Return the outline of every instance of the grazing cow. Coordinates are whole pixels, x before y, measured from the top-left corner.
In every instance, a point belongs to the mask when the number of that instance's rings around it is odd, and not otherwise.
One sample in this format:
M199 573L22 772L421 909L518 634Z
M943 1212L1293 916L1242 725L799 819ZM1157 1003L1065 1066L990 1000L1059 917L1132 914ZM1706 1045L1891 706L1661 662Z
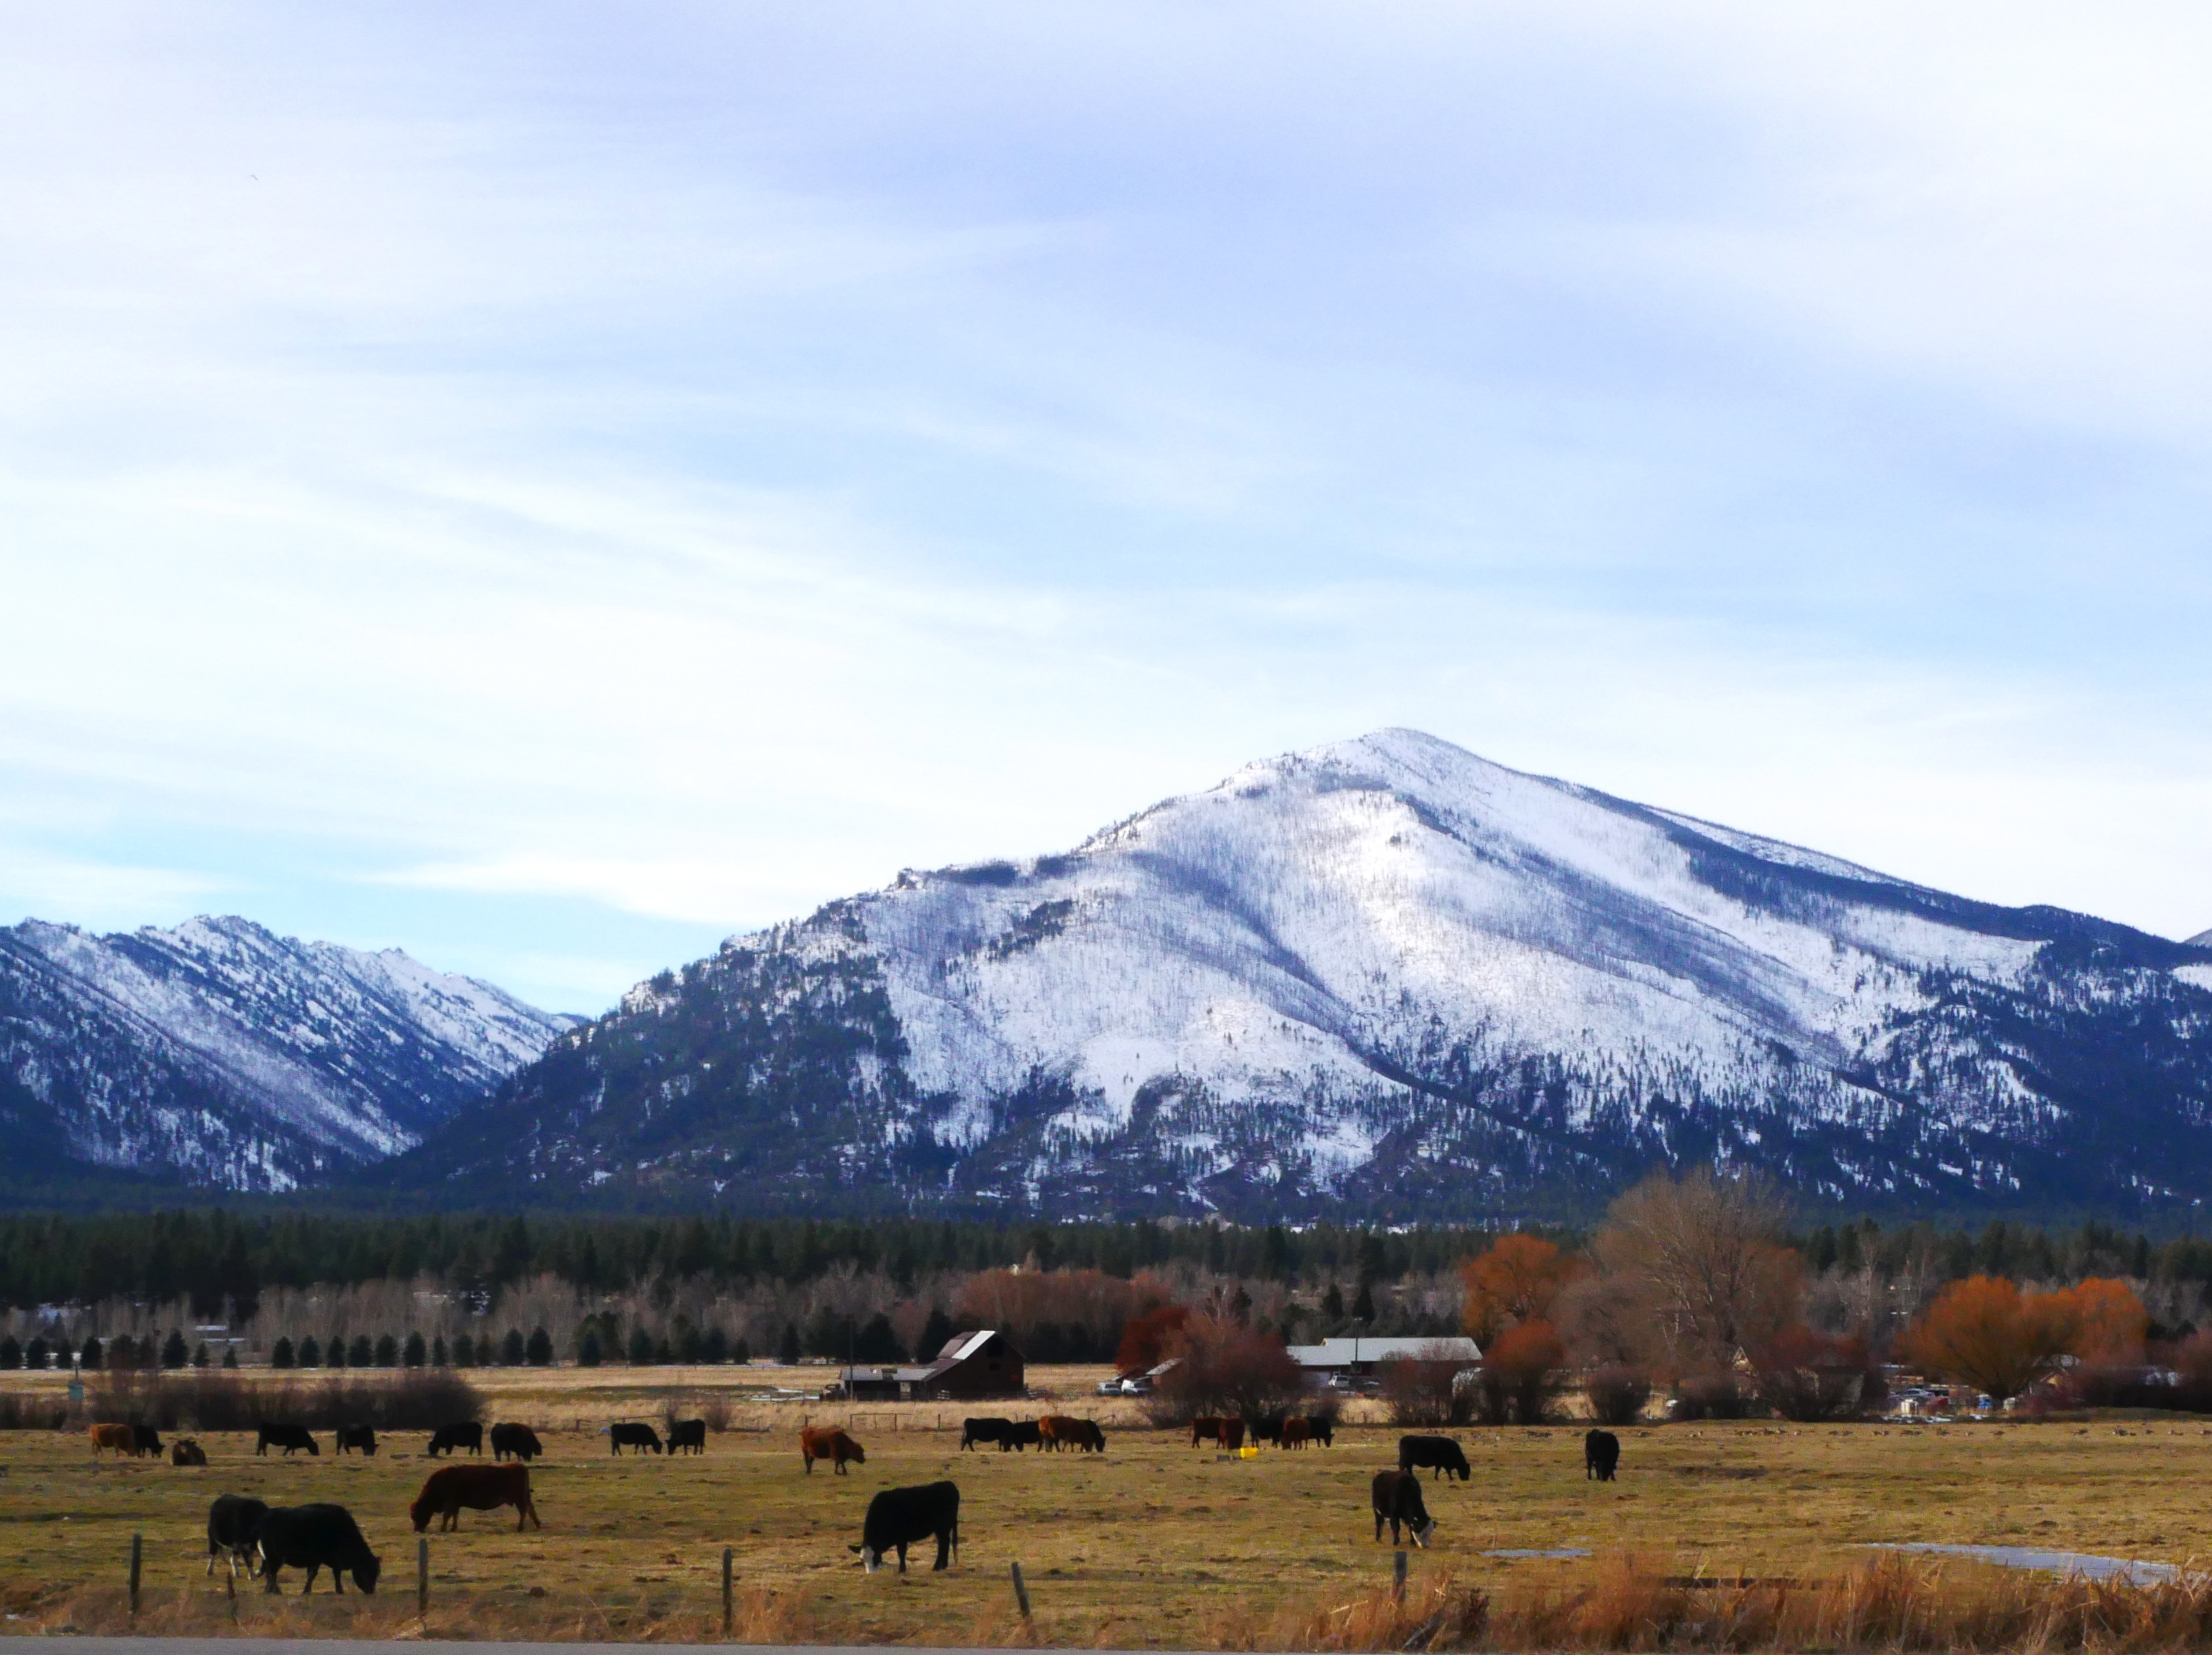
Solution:
M455 1422L438 1428L431 1437L426 1452L432 1458L465 1449L472 1455L481 1454L483 1440L483 1428L480 1422L473 1421Z
M1042 1446L1042 1438L1038 1422L1035 1420L1013 1422L1006 1437L1001 1440L1001 1450L1011 1448L1018 1453L1027 1446Z
M1304 1421L1310 1440L1328 1447L1333 1446L1334 1421L1332 1416L1322 1414L1305 1416Z
M617 1422L605 1428L611 1438L611 1452L617 1457L624 1446L632 1446L641 1454L648 1449L656 1454L663 1452L663 1446L658 1434L649 1423Z
M966 1452L980 1443L996 1444L1003 1452L1011 1446L1007 1439L1013 1422L1001 1417L971 1417L963 1419L960 1448Z
M233 1579L242 1564L250 1576L254 1571L252 1555L261 1522L270 1510L266 1502L254 1497L228 1494L219 1495L210 1507L207 1528L209 1559L206 1572L210 1576L216 1556L227 1555Z
M1107 1451L1104 1433L1095 1422L1086 1419L1079 1419L1068 1422L1073 1428L1072 1433L1066 1440L1083 1452L1103 1453Z
M127 1424L94 1424L89 1428L88 1434L96 1458L105 1451L112 1450L119 1457L125 1452L135 1452L135 1438L132 1427Z
M670 1423L667 1446L670 1454L684 1450L703 1454L708 1422L702 1418L686 1421L674 1421Z
M882 1490L872 1498L864 1518L863 1543L849 1549L860 1555L865 1570L871 1574L895 1550L899 1559L899 1573L906 1573L908 1545L933 1537L939 1546L933 1572L947 1569L949 1557L957 1554L959 1492L956 1483L944 1481L917 1487Z
M832 1458L834 1474L845 1475L847 1461L866 1464L866 1454L861 1446L839 1427L804 1428L800 1434L802 1455L806 1472L811 1475L812 1464L817 1458Z
M172 1446L171 1457L173 1465L182 1467L205 1467L208 1463L204 1452L195 1440L179 1439Z
M528 1466L495 1464L492 1466L449 1466L432 1472L409 1511L416 1532L425 1532L433 1517L443 1517L442 1532L455 1530L462 1509L492 1510L512 1504L518 1511L517 1532L523 1531L526 1521L542 1528L532 1496Z
M1044 1416L1036 1422L1040 1434L1040 1445L1042 1449L1056 1452L1064 1446L1074 1447L1079 1440L1080 1422L1071 1416Z
M1434 1475L1441 1471L1448 1479L1455 1476L1462 1481L1471 1481L1471 1468L1460 1445L1452 1439L1439 1436L1410 1435L1401 1438L1399 1447L1399 1470L1405 1470L1429 1467Z
M1620 1452L1620 1444L1618 1437L1611 1432L1595 1428L1586 1432L1584 1440L1586 1478L1607 1482L1614 1481Z
M1284 1422L1279 1445L1285 1450L1295 1450L1307 1446L1312 1440L1310 1422L1303 1417L1291 1417Z
M532 1428L525 1423L495 1423L490 1430L490 1440L495 1461L511 1457L526 1463L544 1452Z
M316 1439L305 1428L288 1423L263 1423L258 1427L257 1454L265 1455L270 1446L281 1447L288 1458L297 1449L302 1449L319 1458L319 1450Z
M1426 1512L1418 1477L1413 1472L1401 1470L1378 1472L1373 1479L1371 1497L1376 1542L1380 1542L1385 1521L1389 1524L1392 1544L1399 1543L1401 1522L1404 1524L1416 1546L1425 1549L1435 1523Z
M342 1455L356 1449L367 1457L374 1457L379 1450L374 1428L367 1424L338 1427L335 1434L337 1452Z
M1285 1421L1284 1415L1275 1414L1243 1421L1248 1438L1255 1444L1263 1442L1279 1445Z
M156 1428L143 1424L136 1424L131 1427L132 1437L132 1452L134 1457L147 1456L157 1458L163 1452L163 1446Z
M1236 1452L1243 1446L1245 1433L1245 1422L1241 1419L1201 1418L1194 1419L1192 1425L1192 1446L1195 1446L1206 1440L1217 1441L1225 1451Z
M301 1595L309 1594L318 1569L329 1567L335 1592L343 1596L342 1573L350 1572L362 1593L374 1595L381 1562L369 1549L354 1519L343 1506L320 1503L270 1510L262 1519L257 1533L266 1591L272 1595L280 1592L279 1570L286 1567L303 1567L307 1572Z

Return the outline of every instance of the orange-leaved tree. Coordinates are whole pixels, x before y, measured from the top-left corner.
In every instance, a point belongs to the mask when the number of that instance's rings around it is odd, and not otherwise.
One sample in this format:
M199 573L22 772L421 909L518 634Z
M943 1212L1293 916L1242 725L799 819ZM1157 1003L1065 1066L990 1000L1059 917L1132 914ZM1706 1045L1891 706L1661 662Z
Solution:
M1190 1319L1192 1312L1186 1306L1172 1304L1159 1306L1126 1321L1115 1359L1116 1372L1126 1378L1146 1373L1163 1360L1172 1340Z
M1978 1276L1948 1285L1907 1334L1904 1346L1908 1355L1936 1374L1973 1385L2001 1402L2027 1390L2050 1360L2067 1350L2073 1331L2070 1309L2059 1294L2025 1294L2008 1278Z
M2132 1289L2122 1280L2090 1277L2074 1286L2043 1296L2047 1313L2062 1325L2065 1351L2091 1363L2113 1365L2130 1364L2141 1361L2149 1322L2148 1312Z
M1559 1293L1587 1269L1581 1262L1564 1253L1555 1244L1535 1236L1516 1233L1500 1237L1488 1250L1460 1267L1466 1291L1462 1318L1464 1330L1486 1347L1508 1328L1518 1323L1548 1319Z

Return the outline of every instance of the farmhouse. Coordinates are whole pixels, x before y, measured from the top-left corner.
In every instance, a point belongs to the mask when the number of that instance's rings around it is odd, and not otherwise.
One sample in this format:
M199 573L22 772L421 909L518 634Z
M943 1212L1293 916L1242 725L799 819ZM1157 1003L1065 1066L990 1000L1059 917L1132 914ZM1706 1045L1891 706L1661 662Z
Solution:
M1026 1394L1023 1357L1000 1333L988 1330L955 1335L933 1361L925 1365L847 1367L841 1379L843 1397L855 1401L932 1401L1020 1397Z

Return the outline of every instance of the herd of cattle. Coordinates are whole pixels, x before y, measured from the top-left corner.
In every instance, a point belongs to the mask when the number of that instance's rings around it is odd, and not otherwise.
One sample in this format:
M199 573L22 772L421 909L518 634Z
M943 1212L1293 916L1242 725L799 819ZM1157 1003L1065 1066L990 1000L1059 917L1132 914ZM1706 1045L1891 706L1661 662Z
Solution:
M349 1511L331 1502L276 1508L250 1496L224 1494L212 1502L207 1525L208 1574L224 1556L234 1580L241 1564L274 1594L284 1567L305 1569L305 1592L325 1567L338 1594L349 1573L362 1592L374 1594L381 1566ZM415 1532L426 1533L434 1520L452 1531L462 1511L515 1508L517 1531L541 1524L532 1494L528 1462L544 1452L534 1431L524 1424L491 1426L492 1464L449 1465L431 1472L408 1512ZM915 1487L880 1490L866 1508L861 1543L851 1547L871 1574L893 1554L905 1573L908 1545L934 1538L938 1549L933 1570L944 1571L957 1555L959 1488L948 1480ZM1375 1474L1370 1494L1376 1543L1388 1525L1394 1545L1403 1533L1425 1549L1436 1525L1425 1506L1419 1472L1469 1482L1473 1470L1460 1443L1448 1436L1407 1435L1399 1440L1397 1466ZM1002 1452L1026 1447L1104 1453L1105 1436L1095 1422L1063 1415L1026 1421L981 1416L963 1421L961 1449L995 1444ZM1212 1441L1234 1452L1250 1440L1273 1441L1285 1450L1334 1443L1333 1421L1324 1416L1267 1420L1200 1418L1192 1422L1192 1446ZM836 1475L867 1458L861 1445L840 1427L808 1427L799 1432L803 1470L811 1476L816 1459L830 1460ZM160 1457L163 1445L151 1427L103 1423L89 1428L93 1452ZM1583 1437L1585 1478L1615 1480L1621 1446L1613 1433L1593 1428ZM478 1422L461 1422L434 1431L425 1451L430 1456L482 1452L486 1430ZM314 1434L296 1424L259 1425L256 1452L320 1453ZM618 1423L606 1428L613 1451L663 1452L662 1440L649 1424ZM376 1455L379 1440L368 1426L348 1426L336 1432L337 1452ZM704 1452L704 1421L672 1422L667 1450ZM206 1456L193 1440L179 1439L169 1450L174 1464L205 1466Z

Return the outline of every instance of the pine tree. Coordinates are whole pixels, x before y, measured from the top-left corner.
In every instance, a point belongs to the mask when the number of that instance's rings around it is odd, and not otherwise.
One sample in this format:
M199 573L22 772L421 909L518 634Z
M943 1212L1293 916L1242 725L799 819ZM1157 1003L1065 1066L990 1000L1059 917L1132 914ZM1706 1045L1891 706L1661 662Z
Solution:
M927 1362L934 1360L953 1338L958 1331L941 1305L933 1305L923 1328L916 1354L918 1360Z
M477 1365L476 1344L471 1335L465 1331L457 1335L453 1344L453 1360L454 1367L465 1369Z
M325 1347L325 1363L331 1370L342 1370L348 1367L346 1342L341 1335L332 1334Z
M779 1348L777 1360L783 1366L796 1366L799 1362L801 1355L799 1331L795 1325L787 1322Z
M533 1328L526 1344L526 1355L528 1365L536 1367L550 1367L554 1362L554 1345L549 1332L543 1325Z
M95 1337L89 1337L80 1355L80 1364L86 1371L98 1371L103 1365L103 1351L100 1341ZM0 1366L7 1365L3 1361L0 1361Z
M595 1368L602 1365L604 1358L603 1350L597 1331L588 1328L583 1333L579 1343L578 1364L580 1367Z
M874 1364L896 1364L904 1360L904 1355L888 1316L878 1311L860 1331L853 1347L855 1361Z
M295 1360L299 1367L311 1369L319 1367L322 1362L322 1349L313 1336L307 1336L301 1340L297 1349Z
M633 1331L628 1343L628 1361L633 1367L650 1365L653 1359L653 1342L651 1337L641 1325Z
M354 1336L348 1347L348 1366L358 1369L376 1365L376 1347L366 1332Z
M428 1354L426 1343L419 1331L413 1331L407 1337L402 1353L403 1364L410 1368L419 1368L424 1366Z
M676 1360L676 1354L669 1338L664 1335L656 1343L653 1352L653 1360L656 1364L663 1367L673 1365Z
M525 1337L519 1330L510 1329L502 1340L501 1346L501 1365L508 1367L520 1367L525 1365L526 1358L526 1346Z
M1325 1293L1322 1303L1322 1314L1332 1324L1343 1320L1346 1312L1345 1303L1340 1283L1331 1281Z
M49 1347L44 1337L34 1336L25 1348L23 1357L25 1366L34 1370L44 1370L48 1365Z
M173 1328L161 1348L161 1360L163 1368L172 1370L181 1369L189 1360L190 1351L180 1331Z
M741 1366L749 1365L752 1360L752 1353L748 1341L741 1336L734 1341L731 1349L731 1360L734 1364Z
M296 1357L294 1344L289 1337L279 1336L270 1348L270 1367L277 1370L289 1370L295 1367Z
M221 1365L223 1369L235 1371L240 1367L235 1345L227 1345Z
M727 1362L730 1358L729 1343L723 1330L717 1325L709 1327L701 1337L698 1360L706 1363L717 1365Z
M433 1337L430 1351L430 1365L441 1369L449 1366L449 1354L447 1343L441 1334Z
M1351 1312L1353 1319L1360 1323L1371 1325L1376 1318L1376 1304L1371 1287L1367 1282L1362 1281Z
M22 1346L11 1334L0 1338L0 1369L15 1370L24 1366L24 1353Z
M211 1365L211 1359L207 1344L202 1341L198 1345L191 1359L191 1365L198 1369L204 1370Z

